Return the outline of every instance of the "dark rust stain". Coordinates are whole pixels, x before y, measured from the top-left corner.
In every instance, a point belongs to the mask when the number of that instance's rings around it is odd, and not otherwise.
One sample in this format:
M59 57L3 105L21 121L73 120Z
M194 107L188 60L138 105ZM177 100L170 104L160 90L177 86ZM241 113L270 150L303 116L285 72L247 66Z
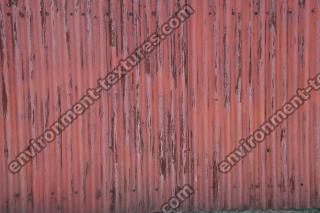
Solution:
M8 104L8 99L7 95L6 86L3 74L2 75L2 104L3 114L5 118L7 116Z
M14 6L18 6L18 0L8 0L7 6L10 7Z

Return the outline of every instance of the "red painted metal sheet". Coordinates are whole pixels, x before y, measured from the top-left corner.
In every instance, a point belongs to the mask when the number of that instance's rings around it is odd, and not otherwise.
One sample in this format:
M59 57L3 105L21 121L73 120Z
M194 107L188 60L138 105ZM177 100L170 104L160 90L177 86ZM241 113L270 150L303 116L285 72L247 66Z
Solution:
M87 212L150 212L158 210L176 191L178 186L190 184L196 192L181 205L181 210L197 210L263 208L320 208L320 97L317 93L262 143L227 174L218 172L218 164L225 156L239 145L240 139L246 137L295 94L297 88L306 86L308 78L315 76L320 66L320 2L316 0L194 0L188 1L118 0L0 0L0 208L1 212ZM114 68L120 60L126 57L186 2L195 9L195 14L157 47L155 51L109 91L104 93L101 99L51 143L17 174L9 173L8 164L29 144L29 139L37 137L77 101L88 88L96 86L96 81Z

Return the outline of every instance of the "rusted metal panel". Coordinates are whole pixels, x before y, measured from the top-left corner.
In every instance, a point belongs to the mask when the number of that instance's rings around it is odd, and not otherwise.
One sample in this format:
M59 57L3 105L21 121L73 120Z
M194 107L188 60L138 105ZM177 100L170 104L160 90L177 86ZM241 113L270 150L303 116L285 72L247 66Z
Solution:
M319 0L194 0L190 1L118 0L0 0L0 148L1 152L0 171L0 212L152 212L160 209L177 190L177 186L188 184L194 188L194 194L179 208L184 210L242 209L249 208L320 208L320 95L316 94L251 153L227 174L218 172L218 163L239 144L239 140L251 133L294 94L297 88L306 86L307 80L319 73L320 29L319 15L320 9ZM193 7L196 13L158 46L154 52L108 92L83 115L79 118L30 163L17 174L9 173L8 163L29 144L29 139L37 137L78 100L87 89L96 85L96 81L114 68L119 60L126 57L186 2Z

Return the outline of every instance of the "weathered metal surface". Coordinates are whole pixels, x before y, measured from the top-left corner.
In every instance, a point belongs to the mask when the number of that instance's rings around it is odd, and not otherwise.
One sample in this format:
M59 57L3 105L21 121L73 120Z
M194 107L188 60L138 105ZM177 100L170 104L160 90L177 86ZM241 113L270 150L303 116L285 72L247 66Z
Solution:
M196 193L182 205L182 209L196 210L250 208L289 208L320 207L320 94L316 95L273 134L228 174L222 174L217 171L217 164L229 152L238 145L238 141L250 133L293 94L297 88L305 86L307 79L319 71L320 31L320 2L316 0L196 0L187 2L196 10L194 16L158 47L155 52L109 92L104 94L102 99L53 142L18 174L10 174L6 166L28 144L28 140L38 136L84 93L87 88L96 85L96 80L112 69L120 59L125 57L185 2L181 1L129 0L9 0L0 0L0 152L0 212L149 212L160 209L161 204L167 201L178 185L191 184Z

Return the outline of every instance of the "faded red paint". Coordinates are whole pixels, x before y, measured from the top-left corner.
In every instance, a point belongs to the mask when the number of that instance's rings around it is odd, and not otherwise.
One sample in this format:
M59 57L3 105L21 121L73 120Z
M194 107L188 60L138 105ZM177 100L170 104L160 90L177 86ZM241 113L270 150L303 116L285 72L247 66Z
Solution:
M28 139L39 135L83 94L86 88L96 86L96 81L137 47L152 32L186 1L72 0L22 0L14 1L0 0L0 152L0 212L145 212L157 210L174 194L177 186L189 184L195 189L195 194L183 204L183 209L288 208L320 207L320 94L316 95L252 153L228 174L217 173L217 164L228 153L234 149L241 138L247 136L301 87L306 86L306 80L315 75L320 65L320 43L319 0L291 0L187 1L195 10L195 14L172 35L144 62L109 92L94 106L16 176L8 172L7 165L28 143Z

